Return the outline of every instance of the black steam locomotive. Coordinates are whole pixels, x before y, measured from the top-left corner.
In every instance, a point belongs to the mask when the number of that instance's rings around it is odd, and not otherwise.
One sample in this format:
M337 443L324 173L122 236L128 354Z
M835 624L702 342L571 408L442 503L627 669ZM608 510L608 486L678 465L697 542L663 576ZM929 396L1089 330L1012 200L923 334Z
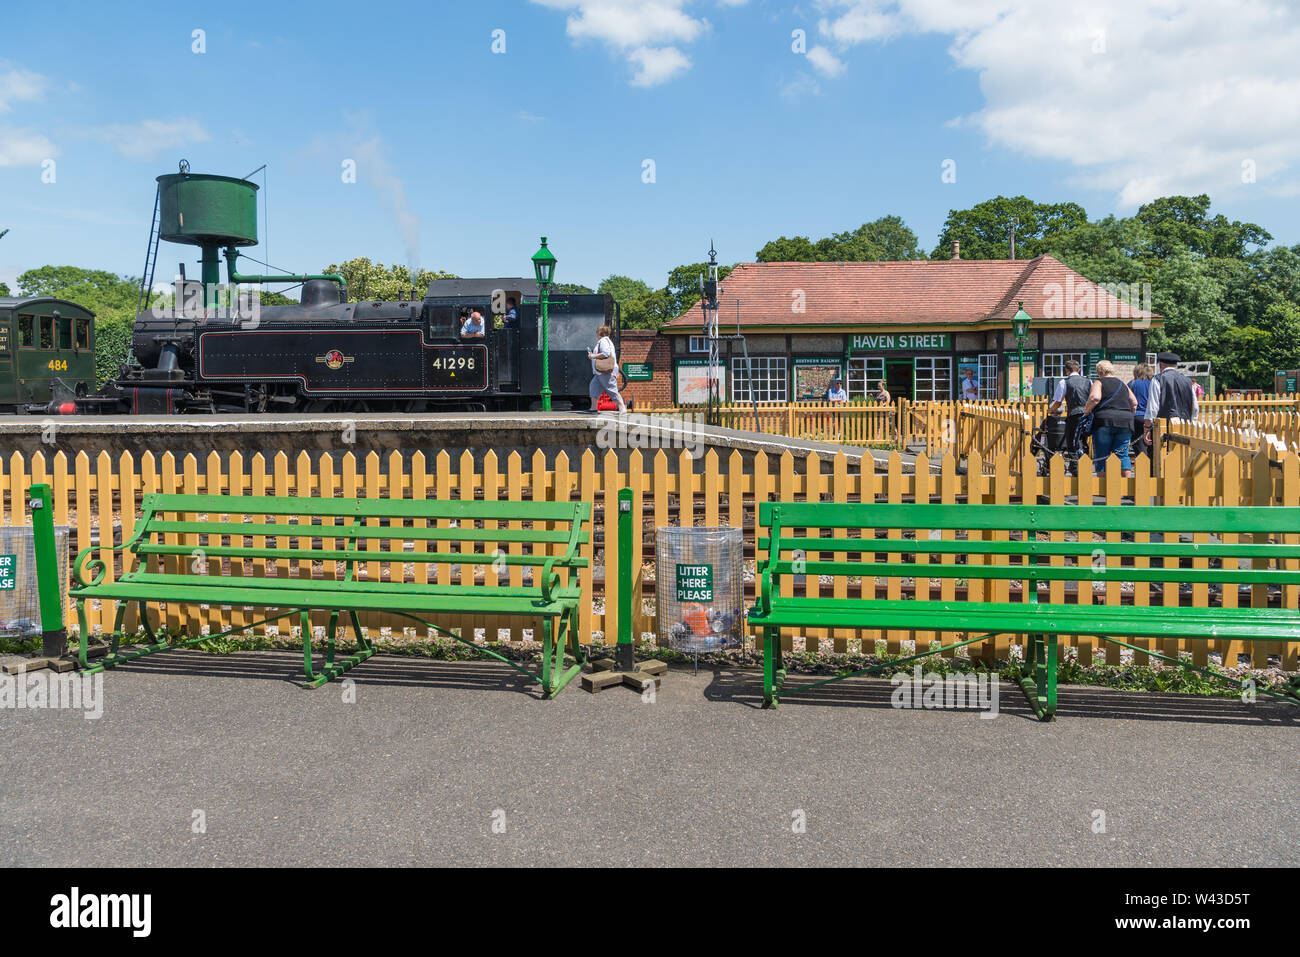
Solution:
M223 310L207 309L194 316L141 312L132 330L134 361L95 395L77 399L77 410L109 413L382 412L530 410L540 408L542 384L542 334L536 282L530 279L435 280L422 300L341 302L338 285L326 278L305 281L299 305L261 307L250 316L225 316ZM587 409L591 366L586 354L596 341L596 328L605 323L619 333L620 309L609 295L558 295L548 304L549 376L553 410ZM464 318L476 309L483 318L483 337L462 337ZM516 314L507 318L507 301L513 301Z

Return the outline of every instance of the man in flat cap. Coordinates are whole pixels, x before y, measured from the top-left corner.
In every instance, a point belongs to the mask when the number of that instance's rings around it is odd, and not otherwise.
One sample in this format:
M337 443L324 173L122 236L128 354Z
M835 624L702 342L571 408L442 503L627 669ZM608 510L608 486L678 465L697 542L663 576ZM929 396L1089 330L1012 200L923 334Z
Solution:
M1145 424L1145 437L1148 447L1151 443L1153 422L1157 418L1166 419L1175 418L1195 422L1199 414L1199 405L1193 383L1176 368L1181 359L1174 352L1162 352L1157 356L1159 372L1152 380L1146 405Z

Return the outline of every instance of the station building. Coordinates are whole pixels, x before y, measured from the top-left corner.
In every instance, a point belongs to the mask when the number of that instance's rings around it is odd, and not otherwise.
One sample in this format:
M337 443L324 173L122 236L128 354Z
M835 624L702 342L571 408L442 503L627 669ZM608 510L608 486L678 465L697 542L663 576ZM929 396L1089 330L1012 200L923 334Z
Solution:
M1147 351L1148 334L1164 320L1149 309L1149 290L1098 286L1049 255L1027 260L963 260L955 243L951 259L934 261L739 264L720 285L719 314L722 361L722 386L727 402L821 400L832 377L841 377L851 399L874 396L878 381L885 380L892 396L920 400L951 400L966 395L983 399L1014 398L1019 392L1019 353L1011 322L1021 304L1032 320L1023 356L1026 392L1048 394L1072 357L1091 375L1100 359L1109 358L1126 381L1138 363L1155 360ZM706 402L708 343L702 333L703 311L697 306L662 327L656 344L638 342L632 351L658 353L647 378L627 383L628 393L643 404ZM633 357L625 347L624 362Z

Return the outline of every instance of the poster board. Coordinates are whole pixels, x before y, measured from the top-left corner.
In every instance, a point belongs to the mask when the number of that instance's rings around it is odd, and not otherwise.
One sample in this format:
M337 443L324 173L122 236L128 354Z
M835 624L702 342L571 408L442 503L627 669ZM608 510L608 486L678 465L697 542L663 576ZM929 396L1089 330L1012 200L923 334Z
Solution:
M1018 350L1006 353L1007 384L1006 397L1011 400L1019 399L1020 377L1019 354ZM1033 395L1033 382L1037 374L1038 358L1038 351L1024 351L1024 386L1026 395Z
M793 380L792 394L795 401L824 401L831 381L836 378L842 378L843 372L841 359L837 357L794 357L792 370Z
M707 359L682 359L676 362L675 371L676 402L680 405L708 404L709 373ZM717 368L719 400L724 402L728 400L726 365L720 362Z

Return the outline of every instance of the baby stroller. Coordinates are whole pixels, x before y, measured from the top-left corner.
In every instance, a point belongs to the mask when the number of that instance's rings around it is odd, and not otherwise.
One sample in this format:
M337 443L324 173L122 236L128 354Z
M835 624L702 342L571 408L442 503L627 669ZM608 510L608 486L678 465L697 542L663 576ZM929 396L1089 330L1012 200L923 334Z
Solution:
M1039 476L1049 475L1051 457L1058 454L1063 457L1067 476L1077 474L1077 463L1082 451L1078 446L1078 440L1073 448L1066 448L1066 418L1062 416L1049 416L1042 420L1034 431L1031 441L1031 450L1037 461L1037 472Z

